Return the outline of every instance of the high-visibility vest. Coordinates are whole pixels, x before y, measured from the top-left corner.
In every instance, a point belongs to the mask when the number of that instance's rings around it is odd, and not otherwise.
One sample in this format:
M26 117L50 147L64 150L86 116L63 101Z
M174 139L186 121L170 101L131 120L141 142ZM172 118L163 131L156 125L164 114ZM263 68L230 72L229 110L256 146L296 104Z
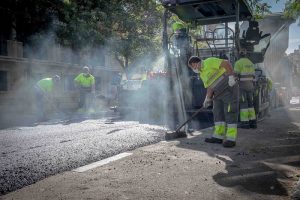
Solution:
M254 80L255 72L255 68L253 63L247 58L239 58L241 59L237 60L234 66L234 71L240 75L240 81L252 81Z
M268 90L271 91L272 89L272 85L273 85L271 80L268 78L267 77L267 82Z
M95 84L95 80L94 76L90 75L86 77L82 72L81 74L80 74L74 79L76 83L78 83L80 86L85 87L90 87Z
M147 80L147 74L145 72L143 75L142 73L142 77L141 80Z
M186 28L186 27L183 23L179 22L175 22L172 24L172 28L175 33L177 30Z
M207 88L215 84L222 75L225 74L226 70L225 68L221 67L220 66L223 61L223 59L220 59L215 57L211 57L202 61L202 66L200 72L200 77L203 82L205 88Z
M39 80L36 85L37 85L39 89L43 90L45 92L52 92L53 88L53 79L51 78L45 78L40 80Z

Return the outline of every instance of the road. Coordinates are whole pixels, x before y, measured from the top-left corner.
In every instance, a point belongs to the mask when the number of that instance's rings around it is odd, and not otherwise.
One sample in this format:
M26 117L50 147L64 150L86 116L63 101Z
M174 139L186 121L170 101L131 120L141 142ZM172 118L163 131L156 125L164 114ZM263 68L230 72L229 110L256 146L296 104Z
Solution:
M80 171L76 170L67 171L48 177L29 186L0 197L4 200L19 200L28 199L32 200L49 199L101 199L105 200L134 199L200 199L215 200L236 199L251 200L255 199L274 200L284 200L300 198L300 191L294 196L296 183L300 189L300 156L300 108L280 108L270 112L271 116L260 122L257 129L239 129L237 146L233 148L225 148L221 145L205 143L204 138L209 137L213 130L212 128L196 131L184 138L168 141L164 141L149 145L127 152L128 156L105 164L96 166L89 170ZM126 131L134 132L142 138L147 136L137 130L146 130L147 134L149 129L151 137L160 136L161 127L152 129L147 125L139 125L134 122L122 122L110 125L115 127L105 129L105 123L91 120L75 124L76 130L81 123L92 124L97 124L92 126L102 127L107 136L123 133L131 137L131 133L126 134L122 131L115 131L126 125ZM93 137L98 138L99 133L91 133L85 125L85 131ZM60 143L54 137L50 140L56 140L56 147L64 143L64 148L68 148L66 142ZM124 141L119 145L129 144L130 139L119 136ZM54 155L59 155L67 152L60 149ZM97 147L93 139L89 139L93 148ZM74 142L78 145L83 148L80 142ZM92 148L90 152L97 152ZM73 134L79 134L75 130ZM79 139L84 140L82 135ZM62 128L63 125L56 125ZM89 153L79 153L84 155Z
M143 124L133 121L116 121L112 123L107 119L96 119L80 121L66 121L62 123L48 123L30 127L20 127L0 130L0 193L2 195L31 184L50 176L58 173L76 168L111 156L120 153L163 140L166 129L159 126Z

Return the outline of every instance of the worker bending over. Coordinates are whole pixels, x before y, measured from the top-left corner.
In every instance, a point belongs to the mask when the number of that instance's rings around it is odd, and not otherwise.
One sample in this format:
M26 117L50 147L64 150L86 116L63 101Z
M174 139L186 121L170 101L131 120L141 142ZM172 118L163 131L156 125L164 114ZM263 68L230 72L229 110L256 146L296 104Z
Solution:
M241 51L240 55L240 59L235 62L234 69L237 74L238 74L240 82L239 84L240 94L240 127L243 128L257 128L256 116L254 106L254 87L255 69L254 64L246 57L246 53L245 51Z
M58 89L58 84L60 80L60 76L56 75L51 78L45 78L38 81L34 86L36 99L36 106L38 121L44 121L47 119L46 112L47 105L49 105L54 109L58 109L56 104L55 103L55 93Z
M205 139L205 142L212 143L223 143L223 147L233 147L236 145L237 133L238 111L238 86L236 83L236 79L234 75L234 71L229 61L222 59L212 57L202 60L199 57L193 56L188 61L189 65L195 73L199 73L200 77L203 82L205 88L207 88L207 92L206 97L203 103L203 107L208 108L213 102L214 125L214 131L211 137Z

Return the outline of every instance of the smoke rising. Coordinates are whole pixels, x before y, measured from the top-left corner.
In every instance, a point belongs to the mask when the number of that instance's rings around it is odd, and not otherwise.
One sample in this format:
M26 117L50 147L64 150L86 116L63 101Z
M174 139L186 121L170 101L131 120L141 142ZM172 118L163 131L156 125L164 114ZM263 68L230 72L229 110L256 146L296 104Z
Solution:
M45 78L51 77L57 74L61 79L56 95L56 100L57 110L48 105L47 113L50 119L63 119L67 116L72 117L76 114L79 98L78 92L75 88L73 82L74 78L81 72L82 67L86 65L90 67L92 75L96 77L96 98L94 100L94 106L96 111L107 111L109 107L107 97L111 91L109 90L113 76L121 69L116 66L110 66L109 59L106 60L107 54L106 47L96 48L86 48L79 52L75 52L70 48L59 45L56 38L54 31L49 31L32 36L24 47L23 52L24 56L17 58L8 56L9 64L6 60L1 60L1 70L7 71L7 77L8 91L2 94L1 103L2 112L0 117L1 127L5 127L13 125L17 125L30 124L36 120L36 115L39 111L36 105L34 86L38 80Z
M144 57L142 63L146 66L152 66L141 72L144 74L138 79L131 78L123 82L122 88L120 94L120 109L121 115L125 116L125 118L138 120L142 123L152 123L166 126L170 128L174 128L187 119L185 105L191 96L191 91L188 86L190 78L188 74L188 70L185 62L178 57L171 60L171 67L166 69L165 66L166 59L163 52L161 56L154 60ZM142 76L147 74L147 79L142 81ZM131 77L137 77L136 75Z

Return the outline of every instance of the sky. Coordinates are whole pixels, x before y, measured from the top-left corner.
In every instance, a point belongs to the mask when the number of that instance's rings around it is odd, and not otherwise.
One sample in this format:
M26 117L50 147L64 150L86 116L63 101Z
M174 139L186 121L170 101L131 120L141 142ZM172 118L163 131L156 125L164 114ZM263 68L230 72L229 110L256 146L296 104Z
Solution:
M295 49L299 49L300 43L300 26L299 21L294 23L290 26L289 33L289 46L286 52L288 54L294 52ZM272 6L271 11L274 12L282 12L284 9L286 0L279 0L276 4L276 0L264 0L261 2L265 2Z

